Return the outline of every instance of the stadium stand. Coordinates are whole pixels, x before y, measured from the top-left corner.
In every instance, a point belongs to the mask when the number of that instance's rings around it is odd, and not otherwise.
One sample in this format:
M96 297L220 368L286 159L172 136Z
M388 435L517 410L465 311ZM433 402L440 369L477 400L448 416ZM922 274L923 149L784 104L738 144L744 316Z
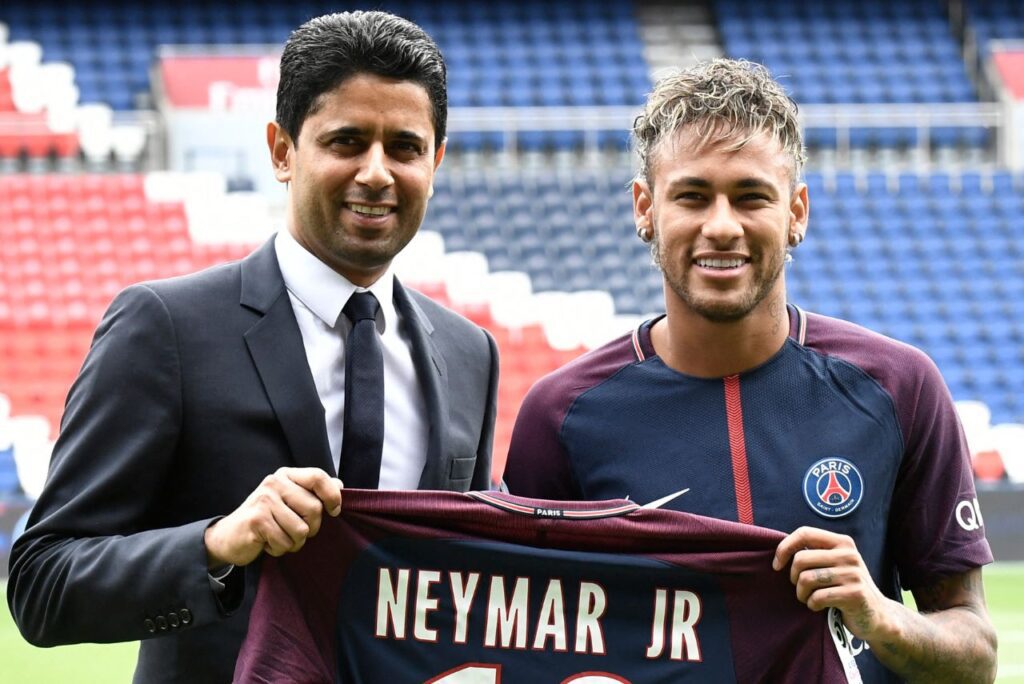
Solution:
M9 32L0 64L0 163L9 162L0 176L0 386L16 413L44 416L55 432L66 392L84 356L92 329L114 293L128 283L190 271L245 254L273 225L266 207L206 175L118 173L148 144L141 131L117 118L155 103L150 73L159 44L280 44L289 29L310 15L345 8L325 1L252 6L224 0L187 0L173 6L104 0L93 3L8 1L0 10ZM813 311L847 318L921 347L936 360L957 400L985 402L985 426L1024 421L1024 266L1019 239L1024 221L1024 180L975 155L954 158L951 169L878 164L860 168L811 168L812 232L787 273L793 302ZM477 155L504 147L504 131L456 131L428 215L418 264L407 260L408 280L493 330L502 350L502 373L496 453L499 468L518 403L534 379L660 307L661 280L633 232L628 184L633 171L621 155L599 165L571 156L525 156L521 165ZM942 3L909 0L777 3L771 15L748 11L749 0L707 2L725 54L763 61L785 77L801 104L830 106L978 104L977 71L960 58L961 39L983 54L988 38L1024 38L1024 10L1018 1L965 1L965 38L958 35ZM418 22L437 38L449 59L452 110L636 106L650 85L640 29L631 2L451 2L427 4L406 0L385 6ZM580 148L583 131L549 129L514 133L519 149L533 155ZM918 140L915 127L851 128L850 145L862 148L905 148ZM985 128L959 126L931 131L936 148L987 150L993 139ZM78 159L86 174L32 173L31 157ZM47 99L22 76L17 63L62 85L64 94ZM999 458L978 461L979 476L1004 477ZM830 145L836 132L815 128L812 144ZM625 138L618 130L600 139L620 149Z
M916 0L867 0L855 3L827 3L790 0L774 3L772 13L750 11L757 3L746 0L718 0L714 3L719 29L727 54L764 63L788 85L794 98L803 105L825 104L920 103L934 104L976 102L977 96L943 7L937 2L920 2ZM912 127L852 128L849 142L854 148L915 146L918 131ZM931 144L937 147L984 147L990 142L987 129L979 127L938 128L931 133ZM807 138L809 146L833 144L834 132L815 128Z
M934 103L975 101L976 96L941 4L911 0L868 0L856 3L823 3L786 0L775 3L770 14L749 12L754 3L747 0L718 0L715 5L719 28L728 54L757 60L790 81L794 97L801 103L912 102Z
M0 61L0 158L57 156L70 158L79 152L79 140L74 125L74 109L77 102L77 89L73 82L74 74L69 65L62 63L41 64L41 51L36 43L24 42L5 46L6 65Z
M149 176L107 174L103 175L0 175L0 228L5 238L0 245L0 270L3 274L3 287L0 291L0 384L18 413L43 415L55 431L62 411L63 399L87 351L92 331L114 294L129 283L189 272L246 254L254 245L252 231L240 242L201 242L203 224L187 201L172 198L189 194L179 186L190 183L192 176L157 175ZM583 349L577 343L562 351L549 347L538 320L518 321L513 329L498 330L485 302L473 303L465 299L458 305L466 314L497 332L510 382L502 384L500 444L507 444L516 409L531 380L567 361ZM448 301L445 284L441 279L422 280L421 287L440 300ZM466 260L448 254L451 267L441 270L466 277ZM479 283L470 282L469 291L480 292ZM230 203L238 197L223 195L221 201ZM490 269L477 253L482 263L482 276ZM232 215L238 217L237 203Z
M0 296L0 385L10 398L17 412L43 414L57 426L65 394L87 350L92 329L116 292L129 283L183 273L245 254L246 248L232 244L219 248L195 243L190 237L183 202L149 202L144 191L144 178L136 175L0 175L0 270L4 274Z
M635 67L644 61L630 3L595 3L573 0L553 4L535 0L512 3L481 3L465 0L434 5L408 1L387 3L387 8L416 21L436 38L446 54L451 74L450 97L452 106L514 106L636 103L649 84L646 74ZM254 7L237 2L188 0L173 6L117 0L102 0L84 5L72 2L33 3L14 0L5 4L3 19L11 26L11 41L30 40L38 42L49 59L68 62L75 68L83 102L101 102L119 110L132 109L150 98L150 68L158 44L249 43L281 44L291 29L310 16L340 9L338 3L301 1L275 6Z

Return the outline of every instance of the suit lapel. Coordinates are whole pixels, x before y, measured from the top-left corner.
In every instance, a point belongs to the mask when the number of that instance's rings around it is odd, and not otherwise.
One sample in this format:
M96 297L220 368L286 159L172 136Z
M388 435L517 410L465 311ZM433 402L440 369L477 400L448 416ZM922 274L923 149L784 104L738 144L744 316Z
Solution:
M432 339L433 326L417 303L395 278L394 299L412 343L412 356L418 378L422 385L428 415L429 435L426 461L419 485L419 489L447 489L449 466L446 447L447 419L449 414L447 369L446 362Z
M336 474L327 438L323 407L319 399L309 368L302 339L277 261L272 238L242 263L241 304L262 313L263 317L244 334L246 343L270 401L290 447L292 458L297 465L319 467L332 475Z

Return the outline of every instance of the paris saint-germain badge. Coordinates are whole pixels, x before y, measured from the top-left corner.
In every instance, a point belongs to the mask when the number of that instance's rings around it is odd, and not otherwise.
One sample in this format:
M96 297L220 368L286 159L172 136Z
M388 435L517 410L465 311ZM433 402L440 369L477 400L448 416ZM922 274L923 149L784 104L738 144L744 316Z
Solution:
M848 515L856 509L863 497L863 480L857 468L847 459L838 456L821 459L809 468L804 478L803 487L805 499L810 507L818 514L827 518L838 518Z

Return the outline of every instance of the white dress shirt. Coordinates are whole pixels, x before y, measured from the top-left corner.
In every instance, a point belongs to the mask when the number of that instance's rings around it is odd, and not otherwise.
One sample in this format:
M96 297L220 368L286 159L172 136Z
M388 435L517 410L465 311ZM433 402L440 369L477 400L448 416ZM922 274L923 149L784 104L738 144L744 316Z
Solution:
M384 439L379 489L416 489L425 463L428 440L428 426L425 401L413 362L411 340L401 324L393 299L394 276L390 267L370 288L357 287L302 247L286 229L276 235L275 246L277 258L301 334L306 356L319 397L324 408L328 439L336 470L339 464L343 435L345 390L345 342L353 324L341 311L351 295L357 291L372 291L381 306L375 324L381 336L383 357L385 402Z

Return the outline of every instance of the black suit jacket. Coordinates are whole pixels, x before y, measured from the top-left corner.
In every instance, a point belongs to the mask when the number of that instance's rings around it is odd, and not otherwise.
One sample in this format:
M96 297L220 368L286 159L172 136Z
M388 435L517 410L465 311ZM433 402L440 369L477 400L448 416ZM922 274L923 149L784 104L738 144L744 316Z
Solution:
M22 634L35 645L142 640L135 680L142 682L229 682L246 626L258 562L246 568L246 597L230 616L209 586L203 534L208 524L237 507L265 476L282 466L316 466L334 474L323 413L271 240L244 260L183 277L132 286L118 295L99 325L91 349L69 395L46 486L34 507L27 530L11 550L8 600ZM489 487L499 359L493 339L475 324L395 282L395 304L412 340L413 358L425 396L430 429L428 453L419 488L462 491Z

